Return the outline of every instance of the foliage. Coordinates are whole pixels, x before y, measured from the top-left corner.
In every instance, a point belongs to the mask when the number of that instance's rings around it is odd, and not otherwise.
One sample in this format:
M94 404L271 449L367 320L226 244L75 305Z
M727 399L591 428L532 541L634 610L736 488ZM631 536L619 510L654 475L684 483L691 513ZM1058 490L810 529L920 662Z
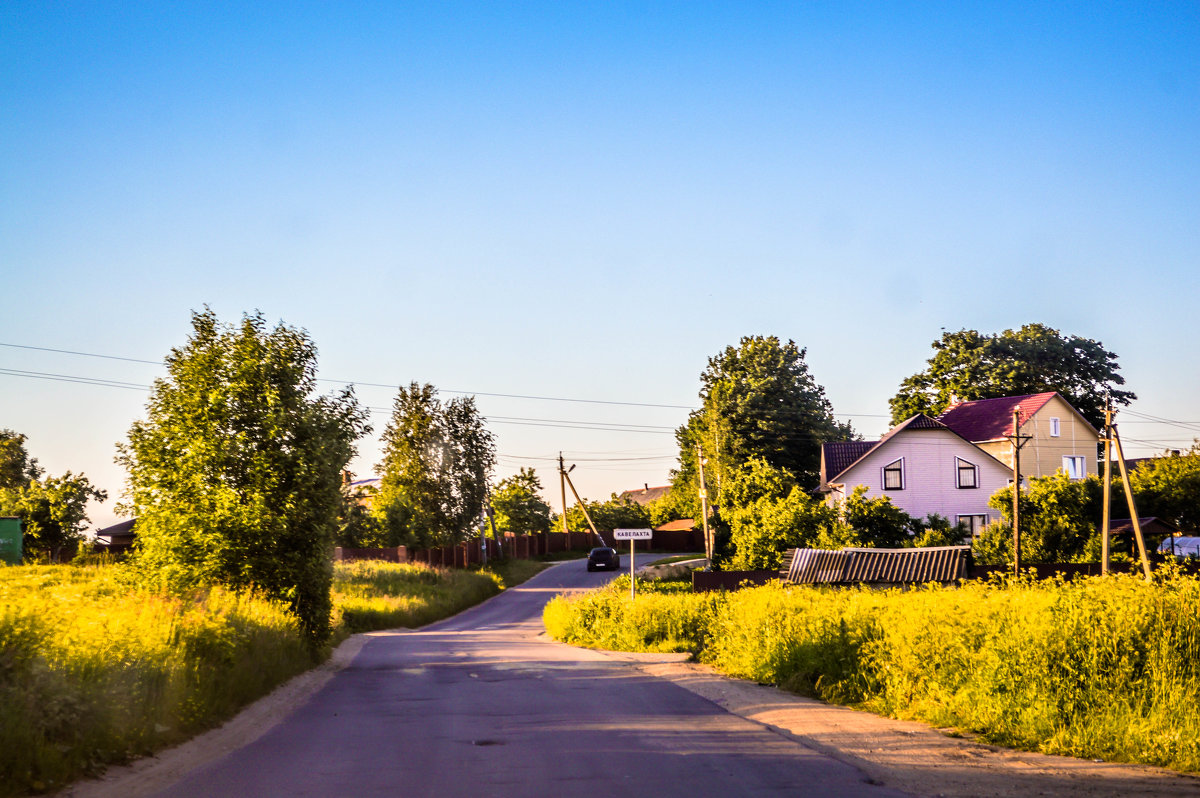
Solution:
M923 522L917 522L919 527L911 541L911 545L916 548L953 546L962 545L969 543L969 532L961 525L952 525L949 520L938 514L934 513L927 516Z
M0 490L15 490L25 487L30 481L39 480L43 472L35 458L31 458L25 446L27 437L8 429L0 429Z
M737 347L730 346L710 359L700 378L702 407L690 414L687 422L677 430L681 467L672 478L672 492L689 507L684 516L699 517L697 446L702 446L708 462L705 475L711 503L728 505L721 492L736 470L751 459L757 457L773 467L788 472L802 488L815 488L819 480L820 443L851 438L855 435L849 425L837 423L823 388L815 382L804 359L806 351L789 340L785 345L775 336L744 336Z
M1140 516L1155 516L1166 519L1182 530L1200 532L1200 441L1185 454L1176 456L1167 455L1144 461L1129 475L1130 483L1135 494Z
M84 474L74 475L69 471L61 477L48 477L42 481L34 480L19 490L0 489L0 514L10 514L21 518L24 536L23 545L26 557L43 558L57 563L64 553L73 550L83 538L83 528L88 519L86 512L88 500L104 501L107 497L106 492L93 486Z
M622 498L615 493L605 502L584 500L587 510L598 532L608 532L620 528L650 528L650 514L647 508L626 497ZM576 531L591 531L581 506L577 503L569 507L566 514L568 529Z
M933 586L908 590L839 589L776 585L717 594L651 594L640 588L637 601L629 602L627 584L551 601L544 613L547 631L557 639L577 644L637 651L688 650L726 674L897 717L916 719L978 733L986 741L1057 754L1147 763L1189 771L1200 769L1200 618L1194 610L1200 599L1200 581L1167 573L1154 585L1126 576L1073 581L970 583L952 590Z
M1102 482L1096 475L1073 481L1061 470L1053 475L1030 480L1028 489L1023 491L1020 498L1022 563L1094 562L1095 547L1092 542L1097 538L1097 526L1102 514ZM976 540L974 554L976 561L982 564L1001 564L1012 562L1012 487L1008 486L994 493L988 505L1001 511L1003 521L988 525Z
M550 505L541 498L542 485L534 469L521 467L518 473L500 481L493 492L491 500L497 531L518 534L549 532L551 521Z
M721 518L729 525L733 555L728 567L735 570L768 570L781 568L783 552L790 548L838 548L860 544L857 535L838 519L836 511L799 488L791 474L755 457L736 471L722 496Z
M896 548L911 545L914 536L921 527L921 523L893 504L886 495L868 499L866 495L867 487L859 485L846 497L843 509L843 521L854 529L860 539L867 545L883 548Z
M128 469L128 512L138 517L138 542L134 560L145 584L182 589L219 583L238 590L252 588L288 603L315 649L329 634L331 554L341 503L341 473L354 451L353 441L366 430L365 417L349 389L332 396L313 397L316 380L316 348L306 333L281 323L270 331L261 314L244 316L239 326L221 325L212 310L192 313L192 333L184 347L174 349L166 359L167 377L155 381L145 419L134 424L117 460Z
M668 489L663 496L649 502L645 506L649 516L649 523L651 527L657 527L669 522L689 518L694 518L698 521L698 517L690 514L694 512L699 512L699 506L693 507L691 501L684 501L684 492Z
M926 369L904 380L898 392L890 401L893 426L919 412L935 417L950 405L952 398L965 401L1057 391L1095 427L1102 427L1104 395L1109 392L1115 405L1129 405L1136 394L1116 388L1125 382L1118 372L1117 356L1106 350L1100 342L1073 335L1064 336L1059 331L1038 323L1030 323L1017 330L1010 329L998 334L984 335L974 330L943 333L940 340L933 342L934 355L928 360Z
M373 508L383 524L388 545L432 546L459 542L470 535L487 500L488 480L495 463L494 436L487 430L472 397L458 397L447 402L438 400L433 385L413 383L407 388L401 388L394 401L392 417L383 435L383 461L378 465L382 481Z
M370 502L374 493L373 489L356 488L352 489L347 485L342 485L342 501L339 509L338 528L335 541L338 546L357 549L370 548L380 548L386 546L386 539L383 526L379 519L370 509Z

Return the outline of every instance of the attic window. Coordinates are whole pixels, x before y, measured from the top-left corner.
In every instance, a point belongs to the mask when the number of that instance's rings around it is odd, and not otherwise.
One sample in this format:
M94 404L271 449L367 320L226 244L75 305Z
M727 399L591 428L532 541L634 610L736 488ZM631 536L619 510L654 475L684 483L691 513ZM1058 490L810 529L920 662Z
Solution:
M1049 433L1051 437L1060 437L1060 419L1056 417L1051 417L1049 420Z
M961 489L968 488L978 488L978 467L974 464L960 458L956 458L957 472L957 487Z
M883 488L886 490L902 490L904 486L903 463L903 458L902 458L884 466L883 471Z

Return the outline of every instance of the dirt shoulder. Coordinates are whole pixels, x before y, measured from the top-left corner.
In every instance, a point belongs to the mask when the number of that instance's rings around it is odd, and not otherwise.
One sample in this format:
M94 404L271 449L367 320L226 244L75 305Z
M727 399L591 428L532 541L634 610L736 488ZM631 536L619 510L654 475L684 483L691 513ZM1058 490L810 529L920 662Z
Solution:
M708 667L683 661L684 655L632 655L613 652L612 657L627 660L650 675L670 681L717 704L725 710L768 727L822 753L859 768L875 781L916 795L955 798L1058 796L1065 798L1112 796L1200 796L1200 778L1159 768L1078 759L1012 750L948 736L923 723L899 721L803 698L772 687L727 678Z

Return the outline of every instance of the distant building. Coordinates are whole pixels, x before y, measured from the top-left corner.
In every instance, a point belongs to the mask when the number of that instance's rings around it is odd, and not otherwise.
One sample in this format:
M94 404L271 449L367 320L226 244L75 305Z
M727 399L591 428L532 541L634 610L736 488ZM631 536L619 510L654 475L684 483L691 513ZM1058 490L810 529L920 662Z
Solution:
M624 491L617 497L622 500L630 500L640 505L644 506L655 500L662 498L669 494L671 485L651 487L645 482L643 489L637 489Z
M130 550L136 538L135 528L137 519L131 519L96 531L94 545L96 549L113 554L125 554Z

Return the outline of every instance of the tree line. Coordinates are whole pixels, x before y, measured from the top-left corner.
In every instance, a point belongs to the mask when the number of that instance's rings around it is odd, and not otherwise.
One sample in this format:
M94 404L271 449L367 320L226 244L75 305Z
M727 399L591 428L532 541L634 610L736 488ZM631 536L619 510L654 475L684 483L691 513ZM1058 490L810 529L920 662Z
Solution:
M176 589L215 583L261 592L288 602L315 647L324 642L329 626L330 551L335 543L349 546L440 545L489 531L546 532L561 523L541 496L543 485L532 468L492 484L496 444L471 396L442 401L433 385L413 383L398 390L384 433L379 488L370 498L347 491L343 476L358 439L372 430L351 386L322 396L316 393L316 346L305 331L252 314L226 325L209 309L193 313L188 340L166 356L166 375L154 382L143 419L134 423L116 458L129 474L121 512L137 518L138 543L129 565L144 583ZM618 496L585 505L600 528L657 525L669 520L700 517L700 467L704 467L719 566L776 567L782 549L799 546L942 544L961 534L940 517L912 519L884 499L852 494L840 513L812 496L819 479L820 443L858 437L850 424L836 420L831 403L805 363L806 350L774 336L749 336L710 358L700 377L700 405L676 432L680 466L672 472L670 494L646 507ZM966 330L942 335L925 369L904 381L890 403L894 415L939 411L952 396L965 400L1056 389L1091 417L1098 410L1094 398L1108 392L1118 404L1129 404L1115 356L1098 343L1035 324L989 336ZM80 474L46 479L16 432L0 432L0 512L22 516L30 549L53 557L80 534L87 500L106 498ZM571 529L588 528L578 504L565 513Z

